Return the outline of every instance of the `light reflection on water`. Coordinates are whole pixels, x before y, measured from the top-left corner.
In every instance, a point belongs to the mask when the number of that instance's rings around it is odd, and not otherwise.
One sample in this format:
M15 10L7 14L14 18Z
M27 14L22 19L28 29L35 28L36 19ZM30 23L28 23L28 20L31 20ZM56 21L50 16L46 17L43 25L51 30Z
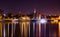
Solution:
M5 23L7 22L4 23L0 22L0 36L3 37L1 36L6 37L60 37L60 22L58 23L56 23L52 24L51 22L44 24L34 22L30 21L31 22L21 22L15 23L9 22ZM5 26L5 36L3 35L4 33L4 24Z

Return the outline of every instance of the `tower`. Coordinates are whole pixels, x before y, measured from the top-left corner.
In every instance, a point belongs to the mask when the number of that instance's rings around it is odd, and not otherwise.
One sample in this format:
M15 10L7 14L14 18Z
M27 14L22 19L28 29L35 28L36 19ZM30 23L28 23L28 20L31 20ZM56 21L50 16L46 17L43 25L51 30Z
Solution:
M36 9L34 9L34 15L36 13Z
M33 16L35 20L36 18L36 9L34 9L34 15Z

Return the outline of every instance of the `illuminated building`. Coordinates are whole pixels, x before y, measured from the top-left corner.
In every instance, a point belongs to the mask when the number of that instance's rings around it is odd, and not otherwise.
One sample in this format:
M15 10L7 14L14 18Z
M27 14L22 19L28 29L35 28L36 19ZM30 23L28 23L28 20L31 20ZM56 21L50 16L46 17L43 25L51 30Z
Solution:
M1 8L0 10L0 20L2 20L2 17L3 19Z

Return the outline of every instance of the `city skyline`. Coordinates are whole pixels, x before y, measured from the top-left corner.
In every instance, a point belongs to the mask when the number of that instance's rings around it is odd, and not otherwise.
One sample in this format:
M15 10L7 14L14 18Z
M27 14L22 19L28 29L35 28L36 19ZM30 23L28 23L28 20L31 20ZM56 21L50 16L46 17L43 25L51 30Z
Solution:
M58 0L0 0L0 37L60 37L60 1Z
M0 8L3 12L4 13L8 12L9 13L15 13L15 14L19 12L20 10L22 14L23 13L26 14L24 13L28 14L26 13L31 14L32 14L34 9L36 9L38 13L44 14L48 15L46 14L50 15L48 14L56 15L60 15L59 12L60 14L60 6L59 8L60 4L60 1L56 0L51 0L53 1L49 0L50 1L46 0L42 1L43 0L32 0L34 1L30 0L31 1L24 0L26 1L19 0L15 1L17 0L10 0L6 1L0 0L0 6L1 4Z

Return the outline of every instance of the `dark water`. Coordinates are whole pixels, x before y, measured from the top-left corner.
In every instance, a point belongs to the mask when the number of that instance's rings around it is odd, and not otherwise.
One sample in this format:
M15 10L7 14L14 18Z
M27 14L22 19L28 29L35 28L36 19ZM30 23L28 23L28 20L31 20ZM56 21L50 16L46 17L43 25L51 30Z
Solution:
M12 22L5 22L5 23L2 23L0 24L1 28L0 28L0 35L1 37L60 37L60 27L59 26L60 26L60 23L59 22L58 23L51 23L51 22L45 23L45 24L42 24L37 22L38 23L30 21L30 22L19 22L17 23L15 22L15 23L12 23ZM1 31L2 28L2 31ZM1 33L2 32L2 33Z

